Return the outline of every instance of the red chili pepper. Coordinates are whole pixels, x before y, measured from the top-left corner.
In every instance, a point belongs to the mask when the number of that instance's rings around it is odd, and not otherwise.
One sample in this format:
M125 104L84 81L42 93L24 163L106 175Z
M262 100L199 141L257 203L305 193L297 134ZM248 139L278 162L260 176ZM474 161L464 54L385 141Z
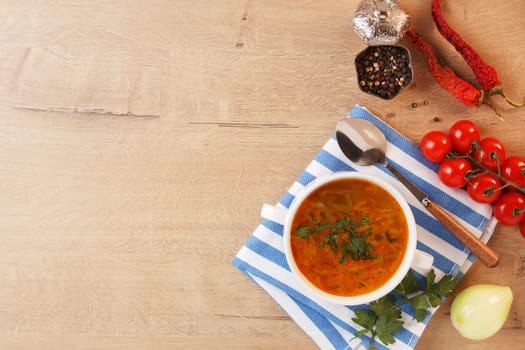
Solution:
M465 61L471 68L477 80L482 87L488 94L490 96L498 94L504 97L507 102L513 106L518 107L525 106L525 104L521 104L513 101L507 96L503 90L502 84L495 68L487 64L475 50L452 28L448 25L443 16L441 9L441 0L432 0L432 16L440 33L447 41L453 45L455 49L459 52Z
M409 27L406 33L407 38L427 57L428 69L436 81L440 86L451 94L457 99L468 106L473 107L478 106L485 102L484 99L484 92L478 89L468 82L457 76L451 68L441 65L433 48L422 35L418 34L412 27Z

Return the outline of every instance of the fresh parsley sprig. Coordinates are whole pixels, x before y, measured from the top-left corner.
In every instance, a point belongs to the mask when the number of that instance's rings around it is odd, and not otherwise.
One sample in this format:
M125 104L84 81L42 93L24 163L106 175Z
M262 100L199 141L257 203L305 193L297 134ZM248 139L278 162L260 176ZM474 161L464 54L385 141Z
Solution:
M427 314L429 308L439 306L447 295L448 297L459 281L450 275L446 275L436 282L436 275L433 268L426 277L425 289L421 289L418 280L411 270L407 274L399 285L395 288L394 292L368 304L368 308L354 309L355 317L351 319L357 324L364 328L353 334L357 337L367 334L371 334L371 340L368 348L372 349L374 342L376 338L387 345L395 342L394 334L400 331L403 327L402 312L399 306L403 304L410 304L414 310L414 318L419 322L423 321Z

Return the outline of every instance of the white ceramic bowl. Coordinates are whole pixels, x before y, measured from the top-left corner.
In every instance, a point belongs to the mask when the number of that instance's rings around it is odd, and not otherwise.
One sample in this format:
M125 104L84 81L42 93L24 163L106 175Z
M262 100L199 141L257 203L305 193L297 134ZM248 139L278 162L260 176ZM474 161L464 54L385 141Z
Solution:
M295 199L291 205L284 218L284 249L287 261L291 269L292 273L307 293L314 297L338 304L351 305L355 305L367 303L378 299L392 291L402 280L409 270L414 261L416 250L417 237L415 220L412 212L407 202L397 189L387 182L379 178L367 174L355 172L337 172L327 176L318 178L310 183ZM368 293L356 296L341 296L328 293L320 289L313 284L302 274L297 265L291 250L291 226L295 213L302 202L307 196L318 188L332 181L341 179L359 179L368 181L377 185L384 189L391 194L401 207L408 225L408 240L405 254L401 263L397 270L387 282L377 289Z

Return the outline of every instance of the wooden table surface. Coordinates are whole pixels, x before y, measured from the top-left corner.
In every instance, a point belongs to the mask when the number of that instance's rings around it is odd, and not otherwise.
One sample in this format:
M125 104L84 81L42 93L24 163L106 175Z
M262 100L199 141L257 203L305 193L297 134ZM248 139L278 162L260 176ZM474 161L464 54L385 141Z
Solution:
M333 132L335 125L356 103L370 108L416 143L429 129L447 130L453 122L466 117L479 123L482 134L503 139L509 154L525 156L525 109L512 109L498 97L492 98L505 118L501 121L489 107L468 108L439 88L427 71L426 60L411 45L416 82L391 102L361 93L357 86L353 59L365 47L348 24L359 1L210 0L92 1L68 0L2 0L0 8L0 349L317 349L316 345L265 293L231 265L231 260L258 224L261 204L277 202ZM450 299L440 308L419 342L417 349L522 349L525 342L525 241L515 227L498 227L489 245L501 256L501 265L491 270L476 262L457 289L484 282L511 286L515 299L507 322L498 334L482 342L463 339L453 328L449 319ZM508 93L520 101L525 95L525 48L523 44L525 1L454 0L442 2L446 18L498 71ZM440 36L430 18L430 0L403 0L400 6L412 16L412 25L433 43L444 60L459 74L473 82L473 74L457 54Z

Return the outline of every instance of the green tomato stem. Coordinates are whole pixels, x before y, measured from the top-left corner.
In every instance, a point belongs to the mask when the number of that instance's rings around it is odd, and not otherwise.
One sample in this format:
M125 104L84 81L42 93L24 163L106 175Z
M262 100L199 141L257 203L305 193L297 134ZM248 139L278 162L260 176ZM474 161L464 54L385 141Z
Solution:
M515 188L524 195L525 193L525 187L521 187L515 183L509 180L501 175L501 165L498 156L497 161L498 167L498 171L496 172L485 167L481 162L477 160L469 153L463 155L459 155L454 152L450 152L449 155L454 158L465 158L474 165L478 167L484 171L498 178L503 185L500 188L501 190L507 187L511 186ZM481 172L479 175L473 172L464 176L468 183L469 179L481 175Z

